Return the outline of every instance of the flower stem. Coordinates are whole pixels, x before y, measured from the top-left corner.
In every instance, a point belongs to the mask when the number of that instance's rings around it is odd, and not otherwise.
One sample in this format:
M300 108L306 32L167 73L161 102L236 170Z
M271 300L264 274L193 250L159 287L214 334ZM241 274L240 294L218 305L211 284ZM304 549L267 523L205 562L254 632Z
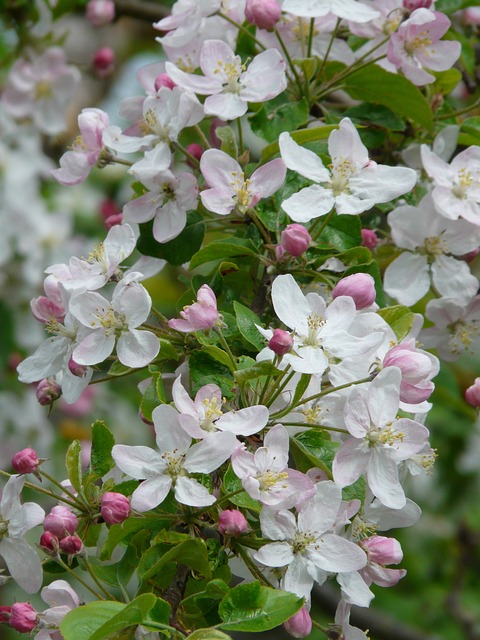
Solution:
M285 57L292 72L294 76L301 96L303 95L303 89L301 81L294 64L286 47L279 33L277 28L275 28L274 32L281 47Z
M47 480L53 484L57 487L68 496L71 500L77 504L77 508L83 510L85 506L80 500L60 483L54 478L39 468L39 473Z
M214 327L214 329L219 337L221 343L223 348L227 354L231 362L234 371L237 367L237 364L233 355L220 327L216 326L218 327Z
M93 588L85 581L74 571L58 556L54 559L61 567L72 575L83 587L87 589L100 600L105 600L106 598L102 594L98 592Z
M340 18L337 18L336 24L331 36L325 55L323 59L321 67L318 73L319 78L322 75L333 45L341 20Z
M52 498L57 501L60 501L74 508L78 508L77 504L69 500L57 495L51 491L38 486L30 482L27 481L24 483L24 487L31 489L48 496ZM10 478L13 474L0 470L0 475Z
M275 588L265 576L261 572L252 561L245 548L240 545L235 545L235 549L239 554L245 563L248 569L252 575L265 585L270 587Z

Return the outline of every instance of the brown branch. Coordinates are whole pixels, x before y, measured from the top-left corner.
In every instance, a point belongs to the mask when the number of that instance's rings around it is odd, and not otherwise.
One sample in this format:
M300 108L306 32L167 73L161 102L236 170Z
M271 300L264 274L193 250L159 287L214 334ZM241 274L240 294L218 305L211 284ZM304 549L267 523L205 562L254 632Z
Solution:
M438 636L428 634L399 622L398 620L376 610L356 607L352 607L351 620L351 624L362 629L368 629L370 634L379 640L439 640ZM322 587L314 587L312 595L312 600L333 617L337 607L340 597L334 587L325 583Z
M170 14L170 9L162 4L150 1L138 0L115 0L116 16L127 16L150 22L154 22L159 20Z

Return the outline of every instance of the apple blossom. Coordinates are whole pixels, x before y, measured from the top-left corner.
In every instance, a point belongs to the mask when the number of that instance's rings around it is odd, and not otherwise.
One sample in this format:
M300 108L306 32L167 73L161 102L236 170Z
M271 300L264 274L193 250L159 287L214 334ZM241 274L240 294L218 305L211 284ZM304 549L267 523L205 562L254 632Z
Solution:
M41 628L35 636L35 640L62 640L63 638L59 629L60 623L68 612L80 606L80 599L77 594L65 580L55 580L41 590L41 598L51 607L40 613L43 628Z
M471 406L476 407L480 407L480 378L476 378L474 383L466 389L465 394L465 399Z
M202 330L209 330L216 324L219 318L219 314L217 308L217 302L215 294L209 286L205 284L200 287L197 293L197 302L187 306L180 312L181 318L168 320L168 325L172 328L178 331L187 333Z
M286 88L285 63L279 53L272 48L256 55L245 70L240 57L236 55L229 45L220 40L207 40L203 45L200 55L200 67L204 76L185 73L170 62L166 62L166 71L177 85L199 94L208 96L204 104L205 114L217 116L226 120L232 120L245 114L248 109L248 102L261 102L276 97Z
M421 86L435 81L435 76L427 72L424 67L434 71L444 71L451 68L461 54L461 43L454 41L439 41L446 32L451 24L446 15L438 12L433 12L426 8L418 8L412 12L408 19L401 23L396 32L391 35L388 48L388 60L401 70L412 83Z
M334 288L331 295L334 299L340 296L350 296L353 300L357 310L368 308L375 302L376 295L374 279L371 275L364 273L355 273L341 279Z
M203 204L208 210L221 215L230 214L234 209L243 214L250 208L254 207L260 199L269 197L278 190L285 180L286 168L284 162L280 159L276 159L265 164L254 171L250 178L245 178L243 170L237 161L223 151L215 149L211 149L204 152L200 161L200 169L209 188L200 192L200 196Z
M78 364L90 365L102 362L111 354L116 344L117 355L121 363L132 368L145 366L157 356L160 346L157 337L151 332L137 328L148 319L151 308L151 299L147 291L138 281L141 274L133 272L123 278L114 290L111 303L96 292L75 293L70 300L70 310L87 331L87 335L79 341L73 352L72 356Z
M330 13L338 17L361 23L370 21L378 16L378 12L362 2L358 2L355 0L310 0L306 2L303 0L284 0L282 9L296 16L313 18L325 16Z
M409 168L379 165L368 158L368 151L361 141L357 131L349 118L343 118L337 130L331 132L328 142L329 153L332 160L331 171L324 166L322 160L313 152L298 145L287 132L282 133L279 138L281 155L288 168L313 181L315 184L304 188L283 202L282 207L292 219L298 222L305 222L328 213L334 206L338 214L358 214L368 210L376 204L390 201L411 190L417 181L416 172Z
M41 586L43 575L40 559L34 549L22 538L30 529L42 523L45 515L44 511L39 505L29 502L21 504L19 497L25 482L25 476L11 476L5 485L0 503L0 552L14 581L28 594L36 593Z
M162 405L155 408L152 414L159 453L146 446L137 446L115 445L112 450L112 455L118 467L129 476L143 481L134 491L131 500L132 509L142 512L149 511L163 502L169 491L173 488L176 500L182 504L198 507L213 505L215 498L205 487L189 475L192 473L210 473L219 467L230 455L235 445L235 436L228 432L207 435L201 442L191 446L192 440L190 435L180 427L177 410L168 405Z
M280 19L282 10L277 0L246 0L245 9L245 16L248 22L255 25L261 29L273 29L275 25Z
M399 408L401 373L397 367L388 367L379 373L369 386L367 393L357 388L351 391L346 401L344 417L345 425L352 437L347 439L342 445L335 456L332 469L334 479L342 487L352 484L364 473L369 487L374 495L386 506L396 509L402 508L406 503L406 498L398 477L398 463L409 458L420 451L425 446L429 431L416 421L405 418L396 419Z
M402 378L400 386L400 398L401 402L415 405L427 400L433 392L435 386L431 379L437 375L439 370L439 363L437 358L431 354L425 351L416 348L414 338L403 342L391 348L385 355L383 362L383 367L395 366L399 368L402 374Z
M307 499L315 493L315 487L311 481L305 474L287 467L288 461L289 437L284 427L279 424L270 429L264 438L264 445L257 449L254 454L246 450L245 445L238 446L232 454L231 462L234 473L241 479L244 489L250 496L266 505L279 509L292 507L301 499Z

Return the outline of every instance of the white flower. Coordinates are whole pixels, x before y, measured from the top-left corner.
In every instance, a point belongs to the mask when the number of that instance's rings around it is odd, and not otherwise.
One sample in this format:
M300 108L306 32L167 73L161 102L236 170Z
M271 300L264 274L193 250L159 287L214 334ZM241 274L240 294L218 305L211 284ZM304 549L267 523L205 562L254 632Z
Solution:
M125 473L134 478L144 480L133 493L131 503L133 509L144 512L154 508L163 502L172 487L176 500L182 504L198 507L212 505L215 501L215 497L195 479L190 477L189 473L210 473L219 467L230 455L236 440L232 433L225 432L221 434L207 435L201 442L191 446L192 438L179 426L177 410L168 405L162 405L153 410L152 417L155 426L156 440L160 453L146 446L135 446L115 445L112 450L112 455L118 467Z
M116 287L110 302L96 292L77 293L72 296L69 307L73 316L90 331L79 343L73 351L73 359L80 365L93 365L104 361L112 352L116 344L117 355L121 363L129 367L143 367L156 357L160 349L157 337L152 332L136 329L148 318L151 307L151 299L146 289L136 281L142 274L133 272L124 277Z
M23 538L28 531L43 522L45 515L44 510L37 504L28 502L22 505L19 498L25 482L25 476L11 476L4 488L0 504L0 554L3 558L12 577L22 589L29 594L36 593L42 584L43 574L40 559L36 552Z
M341 488L332 481L324 481L317 484L317 494L300 506L296 523L295 516L289 511L283 510L276 512L271 509L263 509L260 515L260 519L263 537L279 541L263 546L254 556L256 560L269 567L287 567L284 579L283 588L309 600L314 581L322 584L327 576L327 572L346 572L357 571L367 564L366 554L355 544L331 532L335 524L342 501Z
M42 628L35 636L35 640L62 640L62 636L59 630L59 626L64 617L72 610L80 606L80 600L77 594L65 580L55 580L41 590L41 598L51 607L41 613L40 616L42 626L47 624L47 628Z
M282 9L297 16L314 18L325 16L330 13L340 18L348 19L349 21L363 23L374 19L379 16L379 12L363 3L355 0L284 0Z
M344 118L339 125L339 129L331 133L328 142L329 153L332 160L331 171L324 167L322 160L313 152L298 145L287 132L281 134L279 140L281 155L288 168L317 183L299 191L282 203L282 207L295 222L306 222L329 212L334 206L338 214L358 214L368 210L376 204L388 202L410 191L417 181L416 172L410 168L379 165L369 159L367 148L362 143L358 133L350 119Z

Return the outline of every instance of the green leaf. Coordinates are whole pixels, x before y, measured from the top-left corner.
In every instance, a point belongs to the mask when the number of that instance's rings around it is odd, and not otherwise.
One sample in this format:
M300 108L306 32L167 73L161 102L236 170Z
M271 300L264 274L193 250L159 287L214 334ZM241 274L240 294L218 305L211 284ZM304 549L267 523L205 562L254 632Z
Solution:
M281 95L272 100L266 102L263 106L254 116L250 117L250 122L253 132L269 142L273 142L277 141L280 134L285 131L291 132L306 124L309 117L309 106L305 97L298 101L290 101L286 95Z
M461 132L459 136L459 143L466 146L475 145L480 145L480 116L475 116L466 119L462 122L460 130Z
M399 342L403 340L409 333L413 325L415 317L414 313L407 307L399 305L387 307L376 312L387 322L394 332Z
M114 461L111 454L112 449L115 444L114 436L103 421L97 420L92 426L92 445L90 463L87 474L92 474L98 478L101 478L109 472L115 465Z
M297 469L305 473L312 468L317 467L325 471L331 478L331 467L333 459L338 448L338 444L330 441L324 432L312 429L311 430L297 434L292 438L290 438L290 451Z
M159 339L160 348L160 352L157 357L157 359L168 360L175 360L175 361L179 360L180 356L170 342L170 341L163 339Z
M186 540L175 546L165 553L163 553L159 559L143 573L141 571L141 563L139 567L139 575L142 581L145 582L159 573L162 568L167 564L173 562L184 565L203 575L207 579L211 579L211 570L208 558L208 551L204 541L199 538Z
M394 131L404 131L406 127L405 122L389 108L383 105L366 102L350 108L345 111L344 116L351 118L354 123L364 124L369 123Z
M255 326L255 324L261 325L261 322L257 315L247 307L235 300L233 304L238 327L240 332L247 342L254 346L259 351L265 347L265 340Z
M89 640L101 640L108 637L113 633L124 629L130 626L141 624L146 621L150 611L157 603L158 598L153 593L147 593L139 596L126 605L122 610L107 621L90 636ZM168 614L170 610L170 606L165 601L161 601L165 607L167 624L168 624Z
M229 636L218 630L213 628L211 629L200 629L194 632L187 637L187 640L231 640L231 636Z
M480 6L480 0L437 0L435 7L435 11L439 11L447 14L455 12L468 7Z
M190 269L193 269L205 263L217 260L221 260L228 258L242 256L252 256L257 254L257 250L251 240L244 240L239 238L229 237L229 238L211 242L194 254L190 261Z
M445 71L439 72L434 72L436 79L434 85L435 93L441 93L445 95L449 94L458 84L462 80L462 75L460 71L456 68L452 68Z
M319 242L327 243L339 251L343 252L359 246L362 241L360 216L347 215L349 216L333 214L328 224L322 232L319 238Z
M223 621L221 628L238 631L259 632L275 628L287 620L304 606L304 599L292 594L279 590L261 586L260 582L256 581L248 584L242 584L232 589L222 600L219 607L219 614Z
M253 366L243 369L237 370L234 374L236 380L241 384L251 380L270 375L275 376L279 375L283 372L273 365L273 363L269 361L256 362Z
M321 127L294 131L290 133L291 137L299 144L302 145L308 143L327 139L332 131L338 128L338 125L326 125ZM262 151L261 158L262 162L266 162L278 153L279 153L279 143L277 141L265 147Z
M192 393L194 394L203 386L207 384L217 384L221 389L224 396L231 401L235 396L234 388L236 384L231 376L230 369L217 361L204 351L194 351L189 359L189 364L192 387Z
M205 233L205 224L201 216L195 211L189 211L187 214L187 223L185 229L174 239L166 243L161 244L156 241L153 236L153 221L145 223L139 225L140 231L140 236L137 242L137 248L144 255L151 256L164 259L172 265L179 266L190 260L191 257L198 251L202 244Z
M233 373L234 368L229 356L224 350L214 345L203 345L202 350L226 367L228 367Z
M101 550L100 555L100 560L106 560L110 559L113 550L126 538L140 531L146 531L153 535L154 532L171 527L172 523L170 519L157 516L144 516L140 518L129 518L122 523L117 525L113 525L109 528L107 538Z
M429 103L418 88L403 76L391 73L376 65L369 65L341 81L347 92L352 98L376 104L383 104L399 115L415 122L430 130L433 126L433 115Z
M60 629L63 636L64 640L90 640L93 634L116 615L124 609L126 605L122 603L114 601L96 601L74 609L67 614L60 623Z
M238 157L238 148L236 140L235 134L232 128L228 126L218 127L214 130L216 135L221 141L221 150L223 151L235 159L239 158Z
M67 451L66 458L66 466L68 477L72 486L74 487L77 492L82 492L82 473L81 454L82 448L79 440L74 440L70 445Z
M260 502L250 497L248 493L242 492L235 495L229 498L230 502L240 507L246 508L258 513L261 511L261 506ZM225 494L233 493L242 489L242 483L240 479L233 471L230 464L223 478L223 489Z
M138 566L138 559L137 551L133 545L130 545L119 562L112 564L95 564L93 558L90 562L90 567L97 578L113 586L124 585L128 583L131 577Z
M119 360L115 360L107 372L109 376L119 376L124 375L132 371L133 371L133 369L122 364Z
M155 408L161 404L166 403L165 393L164 395L161 372L153 371L150 383L145 391L140 404L140 409L143 415L148 421L152 422L152 413Z

